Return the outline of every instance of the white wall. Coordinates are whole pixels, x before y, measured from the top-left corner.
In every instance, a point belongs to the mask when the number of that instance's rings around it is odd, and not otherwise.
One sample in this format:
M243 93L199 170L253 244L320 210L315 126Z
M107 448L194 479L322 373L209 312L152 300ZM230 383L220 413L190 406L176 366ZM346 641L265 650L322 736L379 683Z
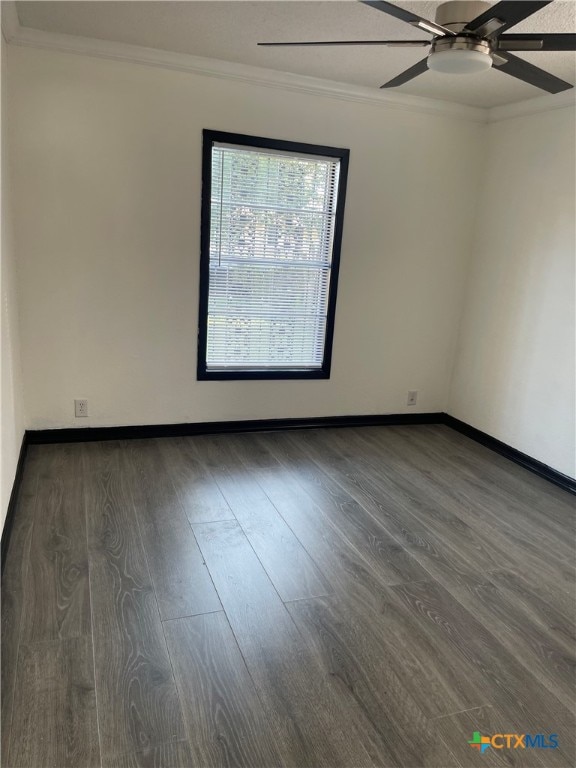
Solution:
M0 380L0 463L1 467L0 512L0 530L2 529L11 492L24 431L24 425L17 314L15 263L15 251L13 241L10 189L10 181L6 126L7 90L7 66L6 45L0 33L2 74L1 85L2 126L1 159L1 219L2 235L1 239L0 282L1 310L0 316L1 336Z
M479 205L474 253L468 278L460 336L449 405L449 413L570 476L575 476L575 401L575 136L574 108L567 108L509 120L489 125L485 175Z
M28 428L37 428L397 412L405 411L407 389L420 390L417 412L445 410L476 193L475 180L484 126L451 117L429 115L137 65L23 48L10 48L10 63L14 86L12 133L15 188L16 230L20 268L22 357ZM199 254L201 129L208 128L351 148L351 156L331 380L302 382L199 382L195 381ZM90 419L73 419L73 398L88 398Z

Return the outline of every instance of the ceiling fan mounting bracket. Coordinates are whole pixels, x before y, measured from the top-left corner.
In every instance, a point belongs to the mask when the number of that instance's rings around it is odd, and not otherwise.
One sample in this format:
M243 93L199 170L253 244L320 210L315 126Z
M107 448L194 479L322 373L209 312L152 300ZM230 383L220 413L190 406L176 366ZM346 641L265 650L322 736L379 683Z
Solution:
M491 3L475 0L450 0L443 3L437 7L435 17L436 23L457 33L461 32L467 24L485 12L491 7ZM500 22L498 28L502 25Z

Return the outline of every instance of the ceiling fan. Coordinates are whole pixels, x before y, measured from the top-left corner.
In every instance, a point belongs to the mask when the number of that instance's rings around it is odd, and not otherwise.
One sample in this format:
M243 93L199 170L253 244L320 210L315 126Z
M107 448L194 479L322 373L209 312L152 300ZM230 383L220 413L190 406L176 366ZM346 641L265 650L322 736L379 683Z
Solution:
M450 74L465 74L485 71L495 66L498 70L551 93L556 93L575 86L512 54L511 51L576 51L576 34L567 33L551 34L503 34L509 29L554 0L502 0L494 5L468 0L454 0L442 4L437 8L435 21L430 21L391 3L377 0L360 0L363 4L383 12L431 34L433 40L390 40L275 42L258 43L262 46L331 46L378 45L394 47L431 47L429 55L380 87L390 88L402 85L429 69Z

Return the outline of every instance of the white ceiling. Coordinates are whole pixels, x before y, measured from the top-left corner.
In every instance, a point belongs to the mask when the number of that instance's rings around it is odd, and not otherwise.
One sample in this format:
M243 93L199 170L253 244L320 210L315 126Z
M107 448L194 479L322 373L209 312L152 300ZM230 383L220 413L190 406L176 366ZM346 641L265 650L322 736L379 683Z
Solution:
M379 11L352 1L329 0L324 2L288 0L282 2L214 1L162 2L133 0L129 2L53 2L17 2L18 17L22 26L48 31L128 43L175 52L235 62L376 88L425 56L427 49L405 49L378 47L328 48L262 48L255 45L260 41L360 39L428 39L428 35ZM517 102L543 95L543 91L492 69L479 75L449 76L429 71L396 90L407 94L447 100L480 107L490 107ZM576 32L576 1L556 0L509 31L514 32ZM525 52L516 54L571 83L576 83L576 54L569 52ZM397 2L426 18L434 19L438 1Z

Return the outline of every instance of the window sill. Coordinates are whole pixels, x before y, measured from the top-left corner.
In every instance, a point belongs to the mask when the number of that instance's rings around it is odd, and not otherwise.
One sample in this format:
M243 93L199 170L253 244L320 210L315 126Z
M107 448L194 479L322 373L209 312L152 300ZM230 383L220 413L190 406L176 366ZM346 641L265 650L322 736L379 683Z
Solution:
M238 380L325 380L330 378L330 369L290 370L199 370L197 372L197 381L210 381L221 380L223 381Z

